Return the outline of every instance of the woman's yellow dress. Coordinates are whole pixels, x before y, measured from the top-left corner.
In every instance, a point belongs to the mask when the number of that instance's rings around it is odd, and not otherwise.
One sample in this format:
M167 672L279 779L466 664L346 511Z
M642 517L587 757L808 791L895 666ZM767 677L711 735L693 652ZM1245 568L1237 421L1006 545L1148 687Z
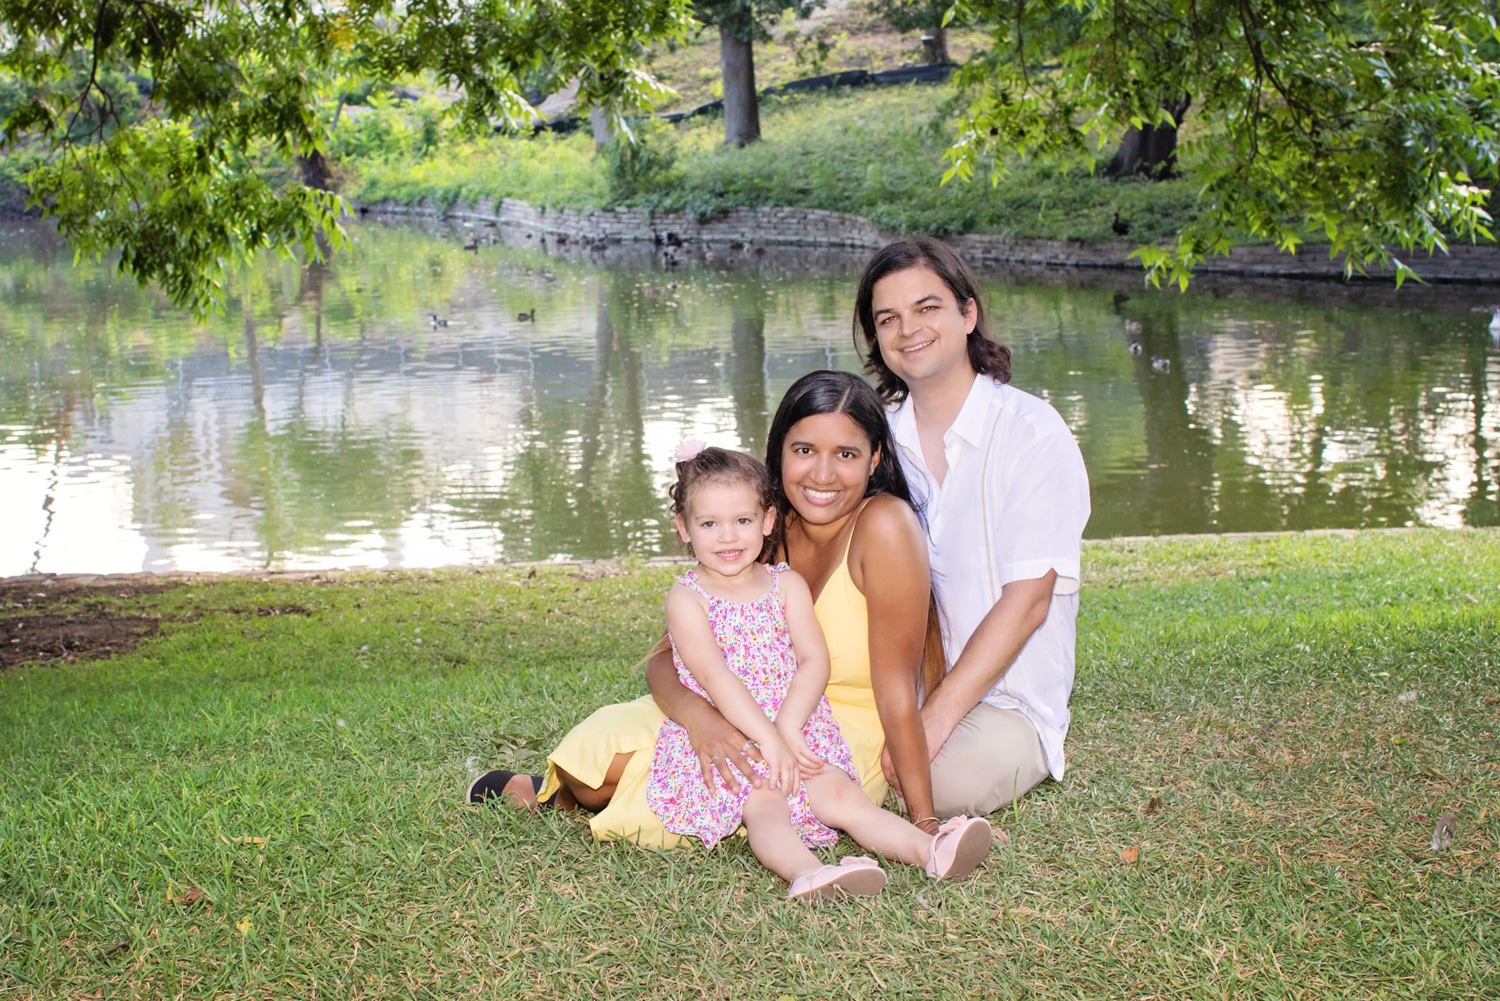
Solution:
M665 829L646 804L645 791L657 736L665 717L649 694L633 701L603 707L572 729L548 758L548 770L541 798L550 797L560 786L558 767L592 787L600 786L617 753L632 755L610 803L589 821L593 833L598 840L630 840L648 847L673 848L683 839ZM830 655L830 677L826 694L859 773L863 790L876 804L883 803L888 787L879 763L885 740L875 705L871 679L868 640L868 610L863 594L856 588L848 572L848 543L842 558L815 603L814 609L825 636Z

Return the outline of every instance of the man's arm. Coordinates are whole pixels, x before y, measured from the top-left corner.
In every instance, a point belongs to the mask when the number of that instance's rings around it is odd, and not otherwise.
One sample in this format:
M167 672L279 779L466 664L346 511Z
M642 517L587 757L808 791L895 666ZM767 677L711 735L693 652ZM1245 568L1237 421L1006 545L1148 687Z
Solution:
M963 717L990 692L1009 669L1031 636L1047 619L1057 574L1054 570L1041 577L1018 580L1003 585L1000 597L975 630L955 664L924 704L921 711L930 757L934 759Z

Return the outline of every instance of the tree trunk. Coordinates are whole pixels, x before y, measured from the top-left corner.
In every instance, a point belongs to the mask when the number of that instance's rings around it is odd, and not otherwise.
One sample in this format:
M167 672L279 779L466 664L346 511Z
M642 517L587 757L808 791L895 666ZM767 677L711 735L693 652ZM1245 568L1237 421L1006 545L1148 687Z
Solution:
M611 141L613 136L609 126L608 119L604 111L598 108L592 108L589 113L591 129L596 151L601 149Z
M302 182L306 187L324 191L331 190L331 171L327 162L320 151L314 150L310 156L297 158Z
M947 43L946 27L939 26L924 33L922 37L922 41L928 63L934 65L944 65L950 61Z
M721 51L721 68L724 96L725 145L742 146L759 140L761 135L758 112L758 98L755 84L752 43L747 39L738 38L732 25L720 25Z
M1153 179L1166 179L1174 176L1177 127L1168 125L1156 126L1148 125L1139 129L1132 127L1125 134L1106 172L1109 177L1122 177L1142 173ZM1190 95L1183 94L1174 102L1163 105L1175 122L1180 123L1191 102Z

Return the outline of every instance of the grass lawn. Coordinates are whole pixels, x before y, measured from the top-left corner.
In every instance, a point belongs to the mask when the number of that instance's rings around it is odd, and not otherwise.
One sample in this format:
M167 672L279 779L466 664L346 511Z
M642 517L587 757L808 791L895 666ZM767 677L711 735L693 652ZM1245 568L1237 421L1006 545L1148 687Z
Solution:
M667 568L512 568L337 577L321 582L208 581L145 591L0 585L0 621L14 638L17 616L151 617L161 628L133 652L104 660L14 666L0 674L0 998L696 997L731 998L1123 997L1492 998L1500 995L1500 531L1421 532L1089 543L1069 773L996 820L1013 838L971 881L949 886L897 867L882 897L844 904L792 905L741 843L665 855L589 841L581 816L463 807L458 799L476 763L536 766L558 734L598 704L644 691L634 660L656 633ZM1429 852L1433 823L1448 809L1458 816L1452 845Z

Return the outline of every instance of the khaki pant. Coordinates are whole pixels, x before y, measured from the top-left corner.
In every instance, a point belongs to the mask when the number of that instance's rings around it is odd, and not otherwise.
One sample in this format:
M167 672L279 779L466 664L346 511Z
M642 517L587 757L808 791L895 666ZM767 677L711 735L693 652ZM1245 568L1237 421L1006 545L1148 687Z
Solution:
M998 708L982 702L972 709L954 730L932 764L932 787L936 815L944 819L956 815L983 816L1011 805L1049 775L1039 737L1033 724L1018 710Z

